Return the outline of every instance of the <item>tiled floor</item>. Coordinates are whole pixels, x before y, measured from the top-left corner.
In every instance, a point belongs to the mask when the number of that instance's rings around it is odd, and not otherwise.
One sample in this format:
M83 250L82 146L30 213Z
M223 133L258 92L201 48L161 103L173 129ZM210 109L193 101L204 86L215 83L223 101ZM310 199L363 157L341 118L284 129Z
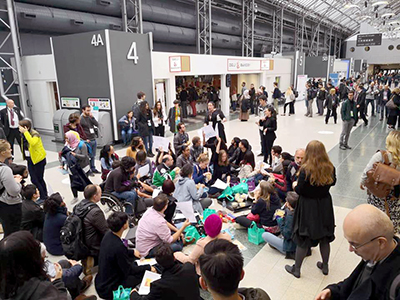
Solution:
M245 270L246 274L240 286L247 286L260 287L267 291L273 300L284 299L313 299L318 292L330 283L339 281L347 277L359 260L356 255L348 251L348 245L343 236L342 227L343 220L350 209L361 203L365 203L366 193L359 189L360 175L371 156L379 149L383 149L388 131L384 123L379 121L375 118L370 118L370 124L367 128L362 125L354 128L349 143L354 149L345 151L338 149L338 143L341 130L341 120L335 125L331 119L329 124L325 126L324 117L304 118L305 109L304 102L298 102L296 106L297 115L287 116L279 116L276 145L281 145L284 150L293 154L297 148L304 148L310 140L318 139L324 143L332 161L336 167L338 180L336 186L331 189L335 207L336 229L336 239L331 245L330 272L328 276L324 276L316 266L316 262L320 259L319 249L314 248L311 257L306 258L302 268L302 277L298 280L284 271L284 265L294 263L286 259L281 254L264 244L256 246L247 242L247 231L236 229L236 239L247 248L243 253L246 265ZM43 137L48 154L45 178L52 191L59 191L65 198L68 208L72 210L70 202L72 198L67 176L63 176L58 170L57 165L58 157L57 152L63 145L51 142L52 137ZM226 133L229 140L236 136L248 139L253 148L255 154L260 153L259 133L254 115L248 122L240 122L235 114L231 120L225 123ZM202 125L201 117L198 124L192 123L188 126L190 138L197 134L197 128ZM121 156L125 155L125 150L117 146L117 153ZM100 176L90 178L95 183L100 183ZM96 293L93 284L86 294ZM16 160L21 161L20 154L16 150ZM211 299L207 293L202 293L205 299ZM60 258L51 257L52 261ZM99 160L96 164L100 170ZM215 209L220 207L214 204Z

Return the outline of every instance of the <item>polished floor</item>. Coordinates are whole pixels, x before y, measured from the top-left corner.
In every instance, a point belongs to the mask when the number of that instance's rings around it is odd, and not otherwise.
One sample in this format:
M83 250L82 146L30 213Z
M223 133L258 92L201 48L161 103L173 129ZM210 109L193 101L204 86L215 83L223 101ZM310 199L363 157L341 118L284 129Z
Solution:
M341 119L335 125L332 118L327 126L322 115L311 118L304 117L305 109L304 102L298 102L296 106L296 114L291 116L279 116L276 144L282 146L283 150L293 154L297 148L305 148L308 142L315 139L323 142L336 169L338 182L331 190L335 207L336 231L336 239L331 245L330 271L328 276L324 276L316 266L316 262L320 259L319 249L314 248L311 257L306 258L302 268L302 275L300 279L296 279L284 270L284 265L294 261L284 259L282 255L265 244L258 246L248 243L246 230L236 229L236 242L243 248L242 252L245 259L245 276L240 285L264 288L273 300L284 299L314 299L315 295L328 284L340 281L347 277L360 260L355 254L348 251L348 245L343 236L342 227L343 219L350 210L359 204L366 202L366 192L359 189L360 176L369 159L377 150L384 149L386 136L389 132L384 122L380 122L377 118L370 117L369 126L364 126L359 122L358 127L354 127L348 144L354 148L350 150L341 150L337 147L341 130ZM68 177L61 174L58 168L58 152L63 145L51 142L52 137L43 137L48 154L45 178L51 190L60 192L65 198L68 208L72 210L71 204L72 196L69 186ZM229 140L236 136L248 139L253 148L255 154L260 153L259 134L255 117L251 116L248 122L242 122L232 115L232 120L225 123L226 133ZM197 134L197 129L202 123L200 119L198 124L190 123L190 139ZM117 146L117 153L121 156L125 155L125 150ZM93 284L85 294L95 294L95 289ZM95 183L101 183L100 175L90 179ZM201 293L205 299L211 299L208 293ZM16 150L16 158L17 162L21 160L20 155ZM213 208L221 208L215 202ZM50 257L55 261L61 257ZM98 160L97 165L100 170L100 164ZM190 252L190 247L184 251Z

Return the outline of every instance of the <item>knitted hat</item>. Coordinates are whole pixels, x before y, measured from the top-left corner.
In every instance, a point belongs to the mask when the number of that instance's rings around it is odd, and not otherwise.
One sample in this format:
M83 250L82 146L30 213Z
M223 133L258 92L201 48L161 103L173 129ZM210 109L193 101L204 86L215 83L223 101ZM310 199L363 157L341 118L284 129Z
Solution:
M222 222L220 218L217 214L211 214L213 215L209 215L205 221L204 226L206 234L212 238L216 237L220 232L222 227Z

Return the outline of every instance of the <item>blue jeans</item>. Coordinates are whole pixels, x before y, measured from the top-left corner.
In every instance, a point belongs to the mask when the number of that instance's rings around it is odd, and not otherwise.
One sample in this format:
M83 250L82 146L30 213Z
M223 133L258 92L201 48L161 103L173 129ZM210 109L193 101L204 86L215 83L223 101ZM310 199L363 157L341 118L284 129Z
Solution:
M266 232L262 234L262 237L265 241L266 242L275 248L279 251L284 254L287 252L283 251L283 239L278 237L271 233L267 232Z
M126 130L124 129L121 130L121 136L122 134L123 143L126 145L127 144L131 141L132 135L132 128L130 128Z
M146 136L142 137L145 147L147 153L151 153L152 152L153 140L153 135L151 132L149 136Z
M112 194L120 199L125 200L132 204L133 208L137 207L136 206L136 201L138 197L136 191L132 190L131 191L119 192L112 192ZM126 206L126 211L124 211L128 214L133 214L133 210L132 210L131 206Z
M97 141L95 140L90 140L89 144L92 150L92 152L90 156L89 154L90 160L90 168L93 172L96 169L95 164L96 155Z

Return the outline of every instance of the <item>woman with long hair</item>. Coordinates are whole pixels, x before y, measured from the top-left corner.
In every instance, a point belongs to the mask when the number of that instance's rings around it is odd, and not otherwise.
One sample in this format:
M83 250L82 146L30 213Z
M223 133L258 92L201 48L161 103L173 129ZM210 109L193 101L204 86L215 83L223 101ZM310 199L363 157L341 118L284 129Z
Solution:
M271 152L276 136L275 132L277 129L277 125L276 112L274 108L272 107L268 107L265 111L265 119L263 122L263 131L264 155L264 162L269 164L272 165L272 157Z
M311 247L316 247L319 243L322 262L317 262L317 267L322 270L323 275L327 275L329 271L328 265L330 250L330 243L335 239L334 232L335 227L334 212L332 198L329 191L331 186L335 185L336 181L335 169L326 151L324 144L317 140L313 140L307 144L304 158L299 171L298 181L293 183L294 188L299 197L298 203L294 214L293 239L297 246L295 258L295 266L285 265L285 270L299 279L301 266Z
M19 130L22 135L22 141L21 148L23 149L22 153L24 158L27 162L28 170L31 178L31 182L39 189L41 201L47 199L47 188L46 183L44 179L44 174L46 163L46 152L43 146L41 138L38 132L32 128L32 124L31 121L27 119L24 119L19 122Z
M134 133L138 134L135 130L135 120L134 116L133 111L128 111L127 114L122 117L118 122L120 126L121 132L121 134L123 141L124 146L128 145L131 140Z
M112 165L114 161L119 160L119 156L115 153L114 148L112 145L106 144L108 145L103 146L102 150L100 152L100 158L102 174L101 177L102 180L105 181L108 173L113 170Z
M147 101L143 101L140 105L140 112L137 122L138 120L138 126L139 134L142 138L145 146L148 157L152 157L155 155L152 153L153 137L154 125L152 112L151 111L149 107L149 105Z
M240 168L238 176L241 179L246 178L250 177L249 176L253 171L255 167L255 162L254 155L252 151L247 151L244 156L243 159L240 164Z
M333 116L335 125L337 122L337 108L339 105L339 99L337 95L336 96L336 92L335 88L331 88L329 91L329 95L327 97L325 101L324 107L328 108L327 109L326 118L325 117L325 122L327 125L330 117L331 116Z
M285 116L286 112L286 107L289 106L289 109L290 109L291 104L295 99L295 95L293 91L291 86L289 86L285 93L285 98L284 111L282 115L283 116ZM289 115L290 117L290 110L289 111L288 117Z
M396 185L392 190L389 195L385 198L380 198L376 196L371 193L368 194L367 202L372 205L387 213L392 221L394 226L395 233L400 233L400 186ZM383 154L388 157L387 158L391 165L396 167L396 169L400 171L400 130L395 130L390 132L386 139L386 150ZM365 188L365 183L367 179L367 172L373 169L375 163L384 163L385 161L381 151L374 154L364 170L364 171L361 177L361 183L360 187L363 191Z
M165 127L164 123L166 119L166 117L161 101L157 101L153 109L153 116L155 131L155 136L159 136L164 137L165 133Z
M136 159L137 152L139 151L143 151L147 152L144 145L143 139L140 137L134 137L131 142L130 146L127 148L126 152L126 156L132 157L132 158Z
M217 163L214 163L214 168L211 181L209 184L210 188L209 190L209 194L216 196L217 193L222 192L222 190L212 186L216 181L218 179L222 181L227 183L228 185L230 184L231 176L231 168L228 155L226 151L227 150L219 150L218 153L218 159Z

